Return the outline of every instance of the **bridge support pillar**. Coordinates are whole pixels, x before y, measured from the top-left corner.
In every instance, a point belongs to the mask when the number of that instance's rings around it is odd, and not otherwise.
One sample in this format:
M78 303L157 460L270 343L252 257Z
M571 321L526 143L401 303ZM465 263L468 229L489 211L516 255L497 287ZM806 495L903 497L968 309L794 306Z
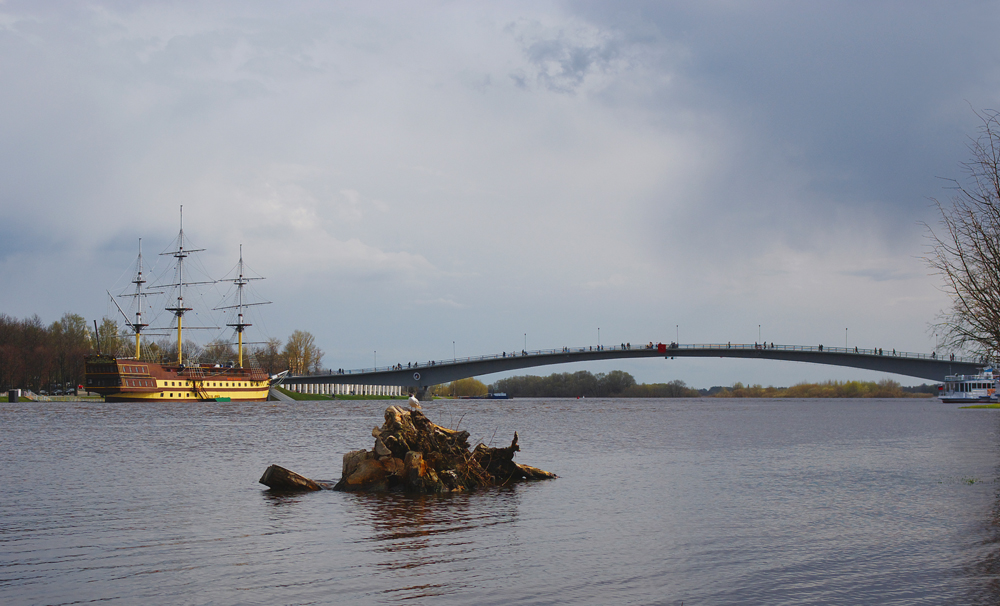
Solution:
M429 401L433 399L428 386L420 386L416 388L415 395L418 401Z

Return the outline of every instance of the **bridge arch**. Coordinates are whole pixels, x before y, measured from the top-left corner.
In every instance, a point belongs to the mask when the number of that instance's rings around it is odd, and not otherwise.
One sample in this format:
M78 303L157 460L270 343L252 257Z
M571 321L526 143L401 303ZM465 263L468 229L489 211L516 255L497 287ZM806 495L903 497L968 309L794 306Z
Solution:
M864 349L797 345L726 344L660 344L636 347L618 346L593 346L504 353L422 363L353 370L333 373L285 377L284 384L335 384L390 385L411 388L423 393L431 386L460 379L540 366L597 360L654 357L666 358L699 357L762 359L834 365L886 372L942 383L946 375L977 373L987 362L970 358L941 357L931 354Z

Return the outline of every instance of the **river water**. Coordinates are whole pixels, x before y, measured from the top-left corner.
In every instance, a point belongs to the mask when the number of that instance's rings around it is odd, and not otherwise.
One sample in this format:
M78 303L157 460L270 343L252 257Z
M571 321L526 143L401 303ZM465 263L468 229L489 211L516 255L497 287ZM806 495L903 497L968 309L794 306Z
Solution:
M422 497L321 492L286 496L272 494L256 482L268 464L276 463L316 479L337 479L344 451L371 447L370 429L381 424L386 401L150 405L67 402L0 404L0 604L400 604L993 604L1000 601L1000 534L997 485L1000 462L1000 417L995 410L964 410L932 400L705 400L577 400L437 401L423 407L432 421L470 431L474 440L506 446L517 429L522 450L517 460L560 474L559 479L467 494Z

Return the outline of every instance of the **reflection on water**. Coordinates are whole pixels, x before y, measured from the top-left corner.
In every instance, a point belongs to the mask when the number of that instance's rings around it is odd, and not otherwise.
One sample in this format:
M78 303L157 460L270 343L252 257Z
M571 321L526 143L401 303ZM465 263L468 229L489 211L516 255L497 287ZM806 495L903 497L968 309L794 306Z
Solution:
M488 533L503 532L502 528L517 522L518 493L516 487L485 490L480 492L439 495L365 494L350 494L352 512L372 525L372 534L363 541L365 550L377 555L375 566L398 580L394 585L381 590L393 599L410 599L460 593L478 576L477 569L486 558L509 557L516 549L516 543L507 541L504 549L484 545L479 538ZM426 583L429 578L447 579L448 583Z

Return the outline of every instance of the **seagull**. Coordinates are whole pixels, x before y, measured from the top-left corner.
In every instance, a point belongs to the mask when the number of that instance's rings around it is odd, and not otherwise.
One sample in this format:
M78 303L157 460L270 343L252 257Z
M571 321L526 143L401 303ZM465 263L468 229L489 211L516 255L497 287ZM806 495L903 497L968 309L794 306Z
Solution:
M409 404L412 409L419 410L423 410L418 400L414 395L410 395L409 400Z

